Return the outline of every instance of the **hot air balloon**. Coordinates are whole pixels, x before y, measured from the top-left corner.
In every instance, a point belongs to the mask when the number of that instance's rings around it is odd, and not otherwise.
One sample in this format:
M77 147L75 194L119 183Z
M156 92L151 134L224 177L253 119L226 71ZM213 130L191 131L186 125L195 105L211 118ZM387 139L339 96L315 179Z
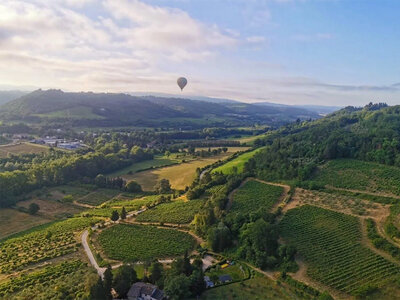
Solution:
M183 88L187 85L187 79L183 77L181 77L177 79L177 83L178 85L181 89L182 92Z

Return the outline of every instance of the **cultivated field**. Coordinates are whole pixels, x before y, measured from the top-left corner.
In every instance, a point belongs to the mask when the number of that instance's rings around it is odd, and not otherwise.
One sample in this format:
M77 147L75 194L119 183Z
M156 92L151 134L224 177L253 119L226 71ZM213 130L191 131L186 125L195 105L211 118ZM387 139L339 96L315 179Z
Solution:
M73 218L63 221L55 222L37 227L0 242L0 274L18 270L35 263L41 262L77 251L80 245L76 236L79 231L90 226L99 220L95 218Z
M95 206L101 205L103 203L113 198L118 195L121 191L114 189L99 189L86 195L78 199L77 202L80 203Z
M41 153L48 152L50 148L46 146L29 143L18 143L20 144L1 145L0 148L0 158L4 158L11 154L15 155L31 153Z
M7 209L3 208L5 209L0 209L0 239L10 235L16 233L23 231L35 226L43 224L49 222L49 220L38 216L33 216L26 213L20 212L15 209Z
M124 261L142 261L155 258L171 257L179 255L183 255L186 250L190 250L194 247L195 241L191 235L175 230L167 229L163 229L151 226L129 225L116 225L102 231L98 236L98 240L107 257L112 259Z
M173 188L178 189L183 189L188 186L192 183L196 176L196 168L202 168L219 160L223 160L235 152L239 151L239 149L243 150L243 148L237 147L228 148L228 153L222 153L219 155L214 156L205 158L200 158L192 161L179 164L167 167L139 172L132 175L125 175L121 177L127 180L135 180L141 185L144 190L149 191L153 190L154 186L159 180L164 178L169 180Z
M172 202L159 205L138 215L136 218L136 221L141 222L158 222L178 224L186 224L190 223L193 219L195 214L199 211L204 202L203 200L196 200L186 201L178 200Z
M32 299L32 295L34 295L36 299L63 299L63 294L67 289L70 294L75 294L75 299L77 299L81 291L85 289L85 283L89 275L93 273L93 271L89 269L87 265L78 260L72 260L53 265L18 276L0 283L0 298L5 299ZM55 286L62 287L64 288L51 288Z
M358 198L345 195L300 189L301 188L296 188L293 198L289 206L297 205L309 204L338 211L344 213L362 216L368 216L377 219L388 216L389 214L389 208L380 204Z
M240 188L234 193L233 198L231 209L233 213L247 214L261 210L264 212L270 211L273 206L279 199L283 192L283 188L278 186L271 185L259 182L255 180L249 180Z
M246 162L262 149L263 148L258 148L258 149L243 154L234 159L219 167L215 168L212 172L221 172L224 174L230 174L234 173L235 170L239 173L243 172L244 166Z
M320 169L313 178L318 184L332 186L338 188L343 188L351 190L355 190L371 192L389 196L394 195L400 196L400 168L380 164L349 159L338 159L330 161L320 168Z
M307 275L327 286L348 294L356 294L361 290L369 286L376 288L391 280L397 280L400 270L399 266L376 254L362 244L361 224L358 218L312 206L307 205L287 211L280 224L281 233L286 241L295 245L307 264Z
M113 177L122 176L127 174L131 174L144 170L172 165L178 163L179 161L180 160L176 159L174 155L167 157L163 155L157 155L151 160L142 161L142 162L135 163L127 167L112 173L108 174L108 176Z

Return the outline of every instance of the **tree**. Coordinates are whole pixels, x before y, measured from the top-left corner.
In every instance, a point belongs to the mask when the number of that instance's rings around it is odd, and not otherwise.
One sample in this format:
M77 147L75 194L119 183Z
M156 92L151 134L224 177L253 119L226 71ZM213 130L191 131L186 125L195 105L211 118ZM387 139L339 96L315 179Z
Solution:
M113 279L113 287L118 294L119 298L126 298L126 294L127 294L132 284L137 281L137 275L133 267L128 265L124 265L117 269Z
M107 300L106 295L102 280L101 279L100 277L99 277L96 283L90 288L89 299L94 300Z
M127 192L134 193L138 193L142 192L142 188L140 184L133 180L131 180L125 185L125 189Z
M113 212L112 210L111 220L115 222L116 220L117 222L119 218L119 214L118 211L114 210Z
M104 273L104 279L103 284L107 300L108 299L112 299L111 291L112 287L113 276L111 266L109 265L108 264L107 268Z
M186 299L191 295L190 290L191 282L189 278L182 274L180 275L171 277L166 280L164 290L171 300L177 300Z
M156 192L160 194L167 193L171 191L171 187L170 183L168 179L161 179L155 186L154 188Z
M204 274L201 269L197 269L195 270L194 270L190 277L189 276L191 282L190 289L193 295L198 296L206 289L206 287L204 279Z
M29 214L34 215L35 215L40 209L39 205L35 203L31 203L28 208L28 210Z
M121 211L121 215L120 216L122 220L126 219L127 215L127 213L125 207L123 206Z
M159 285L158 283L162 277L163 273L163 268L162 264L157 261L155 263L154 261L150 267L150 274L149 278L151 283Z
M188 256L188 251L186 250L184 255L183 262L183 273L187 276L191 275L192 271L192 267L190 263L190 260Z
M220 222L217 227L214 228L210 230L208 237L209 244L210 244L212 249L219 252L222 251L231 245L232 241L231 233L228 227L222 222Z

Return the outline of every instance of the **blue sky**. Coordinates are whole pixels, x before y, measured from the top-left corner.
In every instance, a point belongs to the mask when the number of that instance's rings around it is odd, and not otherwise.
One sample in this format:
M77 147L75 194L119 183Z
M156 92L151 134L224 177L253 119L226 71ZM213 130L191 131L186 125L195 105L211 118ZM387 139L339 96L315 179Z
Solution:
M94 0L5 0L0 3L0 85L12 87L24 86L84 91L179 93L175 81L178 76L187 76L189 83L182 94L230 98L249 102L264 101L293 104L362 105L370 101L381 101L400 105L400 17L400 1L300 0Z

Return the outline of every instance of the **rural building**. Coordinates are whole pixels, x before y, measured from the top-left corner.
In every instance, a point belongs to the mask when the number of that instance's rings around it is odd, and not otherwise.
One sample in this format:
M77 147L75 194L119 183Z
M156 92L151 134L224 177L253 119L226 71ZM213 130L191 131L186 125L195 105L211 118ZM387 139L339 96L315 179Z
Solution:
M214 287L214 283L211 281L209 276L204 276L204 280L206 284L206 288L210 288Z
M160 300L165 299L164 292L161 290L157 288L157 286L151 284L140 282L136 282L138 283L133 284L129 291L127 295L128 296L128 300Z
M225 283L233 281L232 280L231 276L226 274L227 275L223 275L219 276L219 280L221 283Z
M58 143L57 147L59 148L71 150L78 149L82 147L81 143L79 142L61 142L63 143Z

